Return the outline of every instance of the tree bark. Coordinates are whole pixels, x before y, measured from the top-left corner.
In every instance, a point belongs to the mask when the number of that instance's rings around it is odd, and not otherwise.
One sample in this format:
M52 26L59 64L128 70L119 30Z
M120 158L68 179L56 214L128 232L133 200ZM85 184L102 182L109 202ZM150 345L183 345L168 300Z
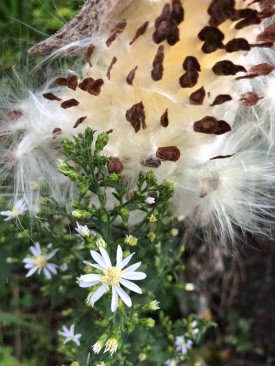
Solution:
M67 23L58 31L53 35L35 45L29 49L29 53L45 56L50 55L56 51L61 49L65 46L83 39L91 37L95 33L105 28L108 28L108 24L115 18L117 14L125 8L132 0L86 0L83 6L77 15L72 20ZM70 48L70 52L74 49L73 48Z

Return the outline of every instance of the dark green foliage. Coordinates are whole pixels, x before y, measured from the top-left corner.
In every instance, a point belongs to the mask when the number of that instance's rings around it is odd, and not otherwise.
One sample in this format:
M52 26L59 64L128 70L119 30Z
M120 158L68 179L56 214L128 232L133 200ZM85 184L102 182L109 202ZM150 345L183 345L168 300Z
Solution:
M1 39L0 54L0 72L8 69L17 64L26 64L28 58L27 51L31 46L38 42L43 40L55 32L74 16L83 2L79 0L16 0L10 0L8 1L0 1L0 35Z

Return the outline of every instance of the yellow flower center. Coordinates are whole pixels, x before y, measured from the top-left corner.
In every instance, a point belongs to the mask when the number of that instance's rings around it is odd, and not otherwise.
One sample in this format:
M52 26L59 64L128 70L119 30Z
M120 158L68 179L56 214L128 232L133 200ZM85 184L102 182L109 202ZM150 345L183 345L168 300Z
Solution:
M40 255L38 256L34 256L32 257L34 260L36 267L41 268L45 267L47 264L47 260L45 256L44 255Z
M119 283L121 279L122 272L123 271L115 267L111 267L104 271L103 270L104 275L101 279L101 283L109 285L114 286L114 285L119 286Z
M18 215L18 210L17 210L14 208L11 210L13 217L17 217Z

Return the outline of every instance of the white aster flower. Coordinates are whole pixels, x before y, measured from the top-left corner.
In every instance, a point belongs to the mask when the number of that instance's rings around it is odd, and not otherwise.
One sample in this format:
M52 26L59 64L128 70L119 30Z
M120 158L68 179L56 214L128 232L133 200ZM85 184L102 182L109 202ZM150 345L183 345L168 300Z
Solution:
M190 331L194 339L196 338L199 333L198 323L197 320L193 320L190 324L191 331L190 329Z
M24 214L25 211L27 211L27 206L24 200L20 200L16 201L12 209L12 210L5 211L1 211L0 214L1 215L7 217L3 220L5 221L8 221L21 215Z
M40 274L42 270L44 274L47 279L51 279L52 275L57 273L57 265L52 263L48 263L48 260L52 258L57 253L58 249L55 249L48 254L44 252L41 248L39 243L37 241L32 247L31 245L30 250L33 256L24 258L23 261L25 264L25 268L29 270L26 276L27 277L32 276L36 271Z
M116 339L114 338L109 339L106 343L105 346L104 354L106 352L110 352L112 357L114 351L115 353L118 347L118 343Z
M116 256L116 266L112 265L110 258L107 252L103 247L99 247L100 254L92 250L90 251L91 255L96 262L96 264L94 264L84 261L84 263L101 270L104 274L88 274L82 275L79 279L79 287L91 287L100 284L102 285L92 294L88 296L87 303L92 305L101 298L110 285L112 289L112 295L111 308L112 312L116 312L118 305L119 296L128 307L132 307L132 302L128 294L122 289L121 285L134 292L141 294L142 292L141 288L129 280L141 280L146 278L146 274L142 272L136 272L137 268L141 265L141 262L135 263L125 269L135 252L123 259L123 253L121 248L118 244Z
M154 300L150 302L149 305L150 309L153 311L159 310L160 308L159 303L160 305L160 302L156 300Z
M89 236L90 232L89 227L88 229L87 225L85 225L83 226L78 223L77 222L77 227L75 229L78 233L79 235L83 237L88 236Z
M68 328L65 326L62 327L62 331L59 331L58 334L64 337L65 337L65 339L63 343L65 344L70 341L73 341L78 346L80 346L80 343L79 338L83 335L79 333L78 334L74 334L74 330L75 326L73 323L70 327L71 328Z
M184 355L186 355L189 349L191 349L193 342L191 340L187 340L184 336L179 336L177 337L175 342L176 346L176 350L177 352L181 352Z
M101 350L102 348L102 344L100 342L96 342L92 347L94 353L98 354Z

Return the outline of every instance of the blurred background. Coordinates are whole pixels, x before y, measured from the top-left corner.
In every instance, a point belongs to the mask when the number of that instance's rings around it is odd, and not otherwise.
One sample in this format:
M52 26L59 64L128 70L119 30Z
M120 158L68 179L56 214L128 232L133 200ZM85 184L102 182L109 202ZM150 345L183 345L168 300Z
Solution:
M81 0L28 0L0 0L0 35L1 39L0 56L0 70L4 71L10 68L19 62L26 62L26 54L28 49L33 45L51 35L75 15L82 4Z

